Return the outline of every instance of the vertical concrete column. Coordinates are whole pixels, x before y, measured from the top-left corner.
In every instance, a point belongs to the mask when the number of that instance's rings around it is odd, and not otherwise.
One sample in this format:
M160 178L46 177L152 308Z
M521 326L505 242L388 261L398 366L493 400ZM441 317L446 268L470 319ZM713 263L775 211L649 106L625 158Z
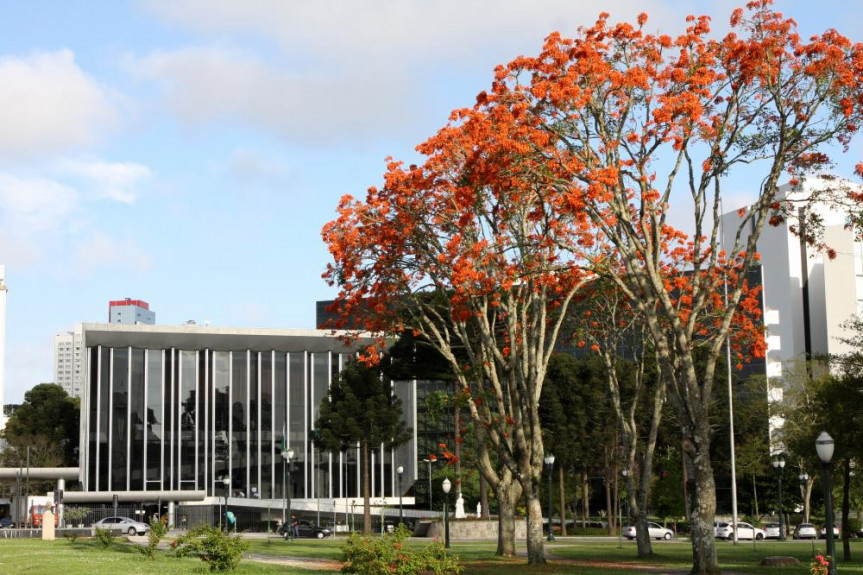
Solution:
M175 503L172 501L168 501L168 527L171 528L175 527Z
M64 518L64 509L65 505L63 504L62 500L58 494L62 494L65 493L65 479L57 479L57 487L55 493L55 512L58 516L58 525L61 527L65 527Z

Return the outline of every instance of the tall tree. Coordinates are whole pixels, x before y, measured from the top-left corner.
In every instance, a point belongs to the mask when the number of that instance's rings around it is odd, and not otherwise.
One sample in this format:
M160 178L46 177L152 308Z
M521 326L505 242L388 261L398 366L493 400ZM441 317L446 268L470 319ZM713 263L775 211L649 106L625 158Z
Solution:
M78 399L69 397L67 393L61 386L51 383L41 383L26 392L23 404L10 416L2 433L12 450L26 449L27 445L31 447L31 456L39 457L33 450L45 451L46 461L50 460L53 465L77 465L77 453L79 441L80 404Z
M393 393L390 380L384 377L380 369L364 365L356 360L350 360L331 386L326 399L321 404L316 427L320 432L321 445L329 451L338 452L359 445L364 514L364 534L371 534L370 489L370 450L383 446L390 449L406 442L410 437L410 431L404 422L401 402Z
M602 365L594 358L577 358L567 353L555 353L550 360L540 402L540 413L544 435L544 445L547 451L555 454L555 465L559 468L561 522L565 530L565 511L567 507L565 499L564 479L593 466L595 462L597 446L616 447L614 429L607 424L613 413L603 386Z
M518 476L528 502L528 560L544 562L538 489L544 454L536 409L549 357L570 302L583 285L600 274L616 284L645 322L677 413L688 470L694 573L718 573L714 535L715 487L710 452L710 408L716 366L733 323L750 328L758 306L745 278L757 257L756 246L764 225L794 217L813 202L845 202L857 214L860 195L826 180L824 186L795 189L802 175L828 166L827 146L847 144L863 119L863 47L830 30L808 42L800 41L794 22L771 10L770 0L755 0L731 16L732 31L720 39L710 39L709 17L689 17L687 31L676 38L645 33L646 14L635 24L610 24L606 14L574 39L551 34L538 57L521 57L497 69L490 91L481 93L474 108L454 112L451 123L418 149L427 159L416 167L390 162L383 189L370 189L365 201L343 198L339 217L322 231L335 262L324 275L339 287L343 313L368 311L363 328L386 331L407 326L422 332L453 364L452 342L463 344L471 361L458 382L471 395L470 416L484 427L501 463ZM722 231L734 246L727 254L720 249L720 203L726 179L739 169L762 169L753 205ZM690 237L673 226L668 211L684 197L691 199ZM449 295L433 307L418 296L432 289ZM806 239L819 243L817 218L807 218ZM790 172L796 193L782 196L779 180ZM753 338L751 353L763 353L763 340Z

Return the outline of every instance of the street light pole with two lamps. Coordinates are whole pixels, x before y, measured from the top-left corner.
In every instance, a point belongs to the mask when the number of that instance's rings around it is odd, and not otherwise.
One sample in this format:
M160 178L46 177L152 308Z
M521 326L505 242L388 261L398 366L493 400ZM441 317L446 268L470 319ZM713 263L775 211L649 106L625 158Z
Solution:
M547 541L554 541L553 526L553 518L552 520L553 513L552 490L552 479L553 465L556 457L550 453L543 458L547 469L548 479L548 532Z
M445 543L445 548L450 549L450 534L448 516L448 507L449 495L451 488L451 483L449 479L445 478L442 484L442 488L445 497L444 512L444 521Z
M816 451L819 458L822 462L824 477L825 525L826 529L827 553L829 557L829 566L828 571L830 575L836 575L835 552L833 522L834 524L833 512L832 489L830 475L830 465L834 450L834 441L830 435L824 430L818 437L816 441Z
M777 470L778 480L778 487L779 527L780 532L779 537L780 540L785 540L786 538L784 515L782 503L782 482L784 470L786 462L783 453L777 453L772 458L772 465Z
M292 461L295 452L289 447L285 448L286 446L283 441L283 449L280 454L283 460L283 511L285 519L284 524L284 539L291 539L293 536L293 526L291 520L290 476Z
M397 474L397 489L399 497L399 525L403 525L403 504L402 487L401 489L402 481L402 475L404 471L403 466L398 466L396 470Z

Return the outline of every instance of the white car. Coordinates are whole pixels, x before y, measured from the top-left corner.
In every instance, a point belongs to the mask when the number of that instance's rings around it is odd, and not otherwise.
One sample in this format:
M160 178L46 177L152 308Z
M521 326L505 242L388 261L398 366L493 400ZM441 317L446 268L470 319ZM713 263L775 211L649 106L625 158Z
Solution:
M816 529L814 525L810 523L800 523L794 533L794 539L817 539L817 534Z
M737 536L738 540L743 539L749 539L762 540L766 537L764 530L754 527L750 524L742 522L737 522ZM716 529L716 537L720 539L733 540L733 527L731 523L721 522Z
M125 517L107 517L95 523L94 527L101 529L106 529L112 532L124 533L131 536L138 535L145 535L150 528L147 524Z
M763 528L765 532L765 538L770 539L781 539L781 529L780 523L772 522L770 523L766 523Z
M673 538L674 534L672 530L653 522L647 522L650 539L662 539L669 540ZM623 528L623 536L631 540L636 539L636 527L631 525Z

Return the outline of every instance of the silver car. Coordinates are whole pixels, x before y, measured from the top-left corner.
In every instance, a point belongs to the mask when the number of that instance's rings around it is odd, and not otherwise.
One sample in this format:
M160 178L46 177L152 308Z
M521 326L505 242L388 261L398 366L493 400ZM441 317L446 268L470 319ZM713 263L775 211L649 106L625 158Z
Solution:
M649 537L652 539L662 539L669 540L673 538L674 534L672 530L661 526L659 524L652 522L647 522L648 527ZM623 528L623 536L631 540L636 539L636 527L631 525Z
M770 539L781 539L781 534L780 523L772 522L770 523L766 523L763 528L765 532L765 538Z
M94 527L108 530L115 533L124 533L131 536L138 535L144 535L149 531L150 526L144 523L125 517L107 517L95 523Z

